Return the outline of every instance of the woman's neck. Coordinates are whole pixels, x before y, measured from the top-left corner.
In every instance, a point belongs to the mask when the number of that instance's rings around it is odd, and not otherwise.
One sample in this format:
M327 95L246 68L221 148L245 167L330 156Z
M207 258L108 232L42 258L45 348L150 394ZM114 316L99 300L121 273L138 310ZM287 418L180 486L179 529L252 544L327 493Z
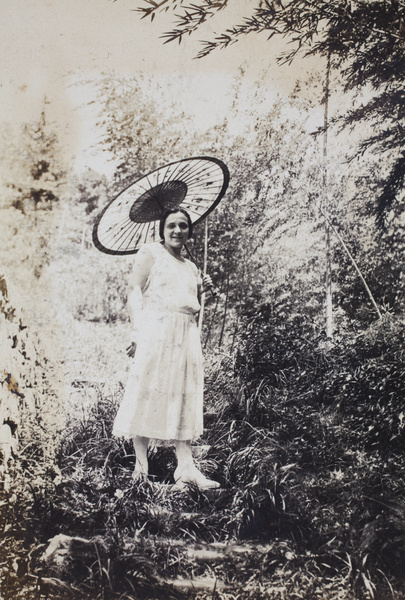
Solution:
M164 242L163 245L164 248L173 256L178 259L181 259L182 257L181 255L182 247L177 248L173 248L169 246Z

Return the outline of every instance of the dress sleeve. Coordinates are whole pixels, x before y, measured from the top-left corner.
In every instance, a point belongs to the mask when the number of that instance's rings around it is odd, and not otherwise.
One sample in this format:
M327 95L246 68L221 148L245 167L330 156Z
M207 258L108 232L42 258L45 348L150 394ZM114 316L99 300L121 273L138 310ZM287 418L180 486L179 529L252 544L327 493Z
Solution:
M144 246L138 252L130 278L130 292L128 298L128 306L132 328L131 337L131 341L136 342L138 337L139 325L142 320L142 310L143 306L142 299L142 293L144 289L154 262L154 258L148 248Z

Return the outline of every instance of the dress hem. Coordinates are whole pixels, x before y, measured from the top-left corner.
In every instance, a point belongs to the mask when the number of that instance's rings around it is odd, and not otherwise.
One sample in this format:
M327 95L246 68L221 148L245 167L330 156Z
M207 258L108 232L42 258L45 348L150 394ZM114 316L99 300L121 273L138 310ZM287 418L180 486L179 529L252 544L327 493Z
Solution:
M123 438L127 440L132 440L135 436L144 437L157 442L167 443L179 441L196 441L202 436L203 432L195 434L191 436L187 435L179 437L160 437L152 435L145 435L145 433L138 433L136 432L132 433L113 431L112 435L117 438Z

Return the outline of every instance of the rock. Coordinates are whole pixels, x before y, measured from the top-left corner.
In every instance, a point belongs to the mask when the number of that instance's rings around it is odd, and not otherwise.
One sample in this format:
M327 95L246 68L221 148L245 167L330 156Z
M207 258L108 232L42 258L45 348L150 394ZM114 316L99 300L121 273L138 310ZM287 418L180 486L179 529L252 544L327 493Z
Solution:
M59 577L63 580L76 581L82 581L88 574L88 564L98 564L100 569L108 562L106 546L102 538L97 536L90 539L62 534L58 534L48 541L48 546L40 558L46 565L50 574Z
M59 570L63 566L67 559L71 557L73 546L78 543L86 545L93 544L93 540L89 540L79 537L74 537L63 534L58 534L49 540L48 546L41 558L48 565L56 566Z

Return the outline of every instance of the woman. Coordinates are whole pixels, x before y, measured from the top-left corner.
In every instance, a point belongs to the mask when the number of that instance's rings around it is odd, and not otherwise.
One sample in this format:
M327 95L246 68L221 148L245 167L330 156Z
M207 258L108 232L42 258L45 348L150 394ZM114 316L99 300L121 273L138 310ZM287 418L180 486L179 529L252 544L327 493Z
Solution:
M127 353L134 358L123 400L114 422L113 435L133 438L136 460L133 478L144 477L148 474L147 452L150 440L172 440L175 446L178 464L174 474L175 482L180 485L192 483L203 489L217 488L219 484L206 478L195 466L192 455L191 442L199 437L203 430L203 371L201 346L196 317L200 308L199 295L212 283L209 276L200 277L196 266L181 255L182 248L192 233L192 224L189 214L183 209L173 209L166 212L161 218L159 231L162 241L145 245L138 251L132 276L132 289L129 299L133 329L133 341Z

